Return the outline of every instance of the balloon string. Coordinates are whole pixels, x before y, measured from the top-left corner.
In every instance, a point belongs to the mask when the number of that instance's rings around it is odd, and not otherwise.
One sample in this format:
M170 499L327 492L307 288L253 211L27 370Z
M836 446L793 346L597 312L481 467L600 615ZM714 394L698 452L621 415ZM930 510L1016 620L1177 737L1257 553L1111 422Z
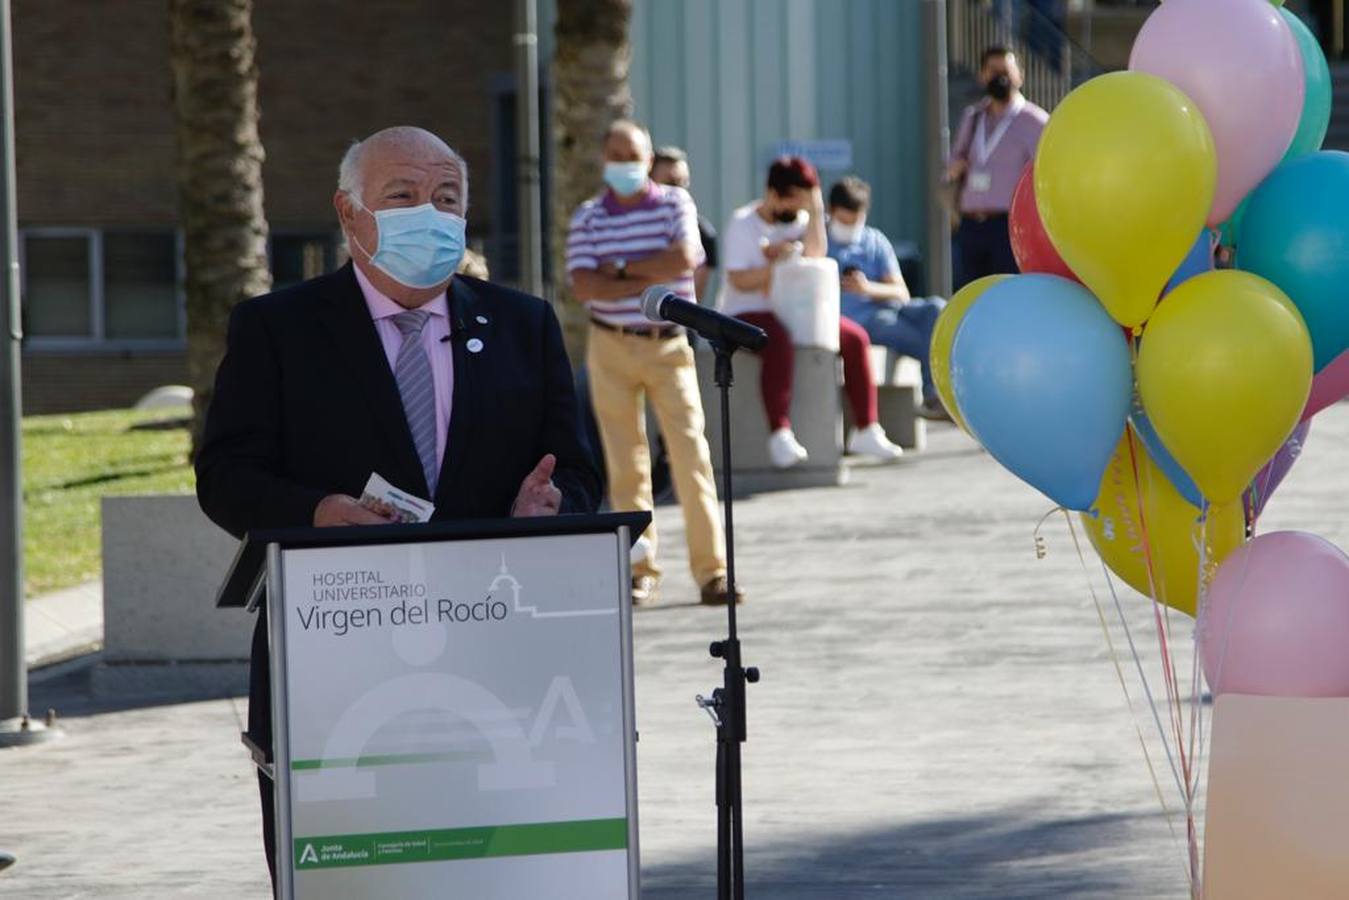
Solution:
M1179 706L1179 691L1172 660L1169 639L1169 622L1163 618L1163 604L1159 597L1155 565L1150 540L1142 487L1140 481L1138 460L1133 435L1126 430L1126 442L1129 452L1139 523L1140 538L1142 543L1150 596L1153 601L1154 618L1161 650L1161 660L1168 707L1168 714L1174 734L1182 770L1188 784L1190 773L1184 750L1183 721Z
M1125 677L1116 646L1108 625L1102 604L1093 584L1082 547L1070 514L1061 507L1049 513L1062 512L1066 521L1112 662L1146 763L1155 793L1173 839L1179 842L1172 811L1166 801L1152 756L1138 719L1133 699ZM1142 667L1141 661L1108 570L1102 562L1103 570L1125 633L1132 657L1138 670L1154 721L1162 738L1162 742L1177 789L1181 790L1180 776L1158 713L1156 704Z
M1203 712L1201 700L1202 682L1200 672L1199 632L1197 626L1193 631L1193 651L1191 678L1191 755L1198 761L1203 752ZM1198 569L1196 575L1196 624L1199 610L1205 602L1210 581L1209 570L1211 557L1209 543L1209 526L1211 506L1205 501L1200 521L1199 544L1197 551ZM1196 764L1194 791L1198 789L1199 768ZM1199 743L1196 749L1196 739Z
M1187 808L1187 832L1192 878L1192 894L1196 899L1203 896L1203 874L1200 858L1195 809L1195 802L1202 778L1205 728L1202 698L1201 654L1199 644L1199 632L1197 627L1192 630L1191 690L1190 757L1193 761L1193 777L1187 784L1186 800ZM1196 593L1196 615L1205 602L1209 583L1209 565L1210 561L1209 530L1211 506L1205 500L1200 520Z
M1066 509L1061 506L1056 506L1043 515L1037 524L1033 532L1033 540L1037 559L1044 559L1047 554L1047 545L1040 533L1047 521L1057 513L1062 512L1066 513Z
M1123 626L1124 633L1142 683L1143 689L1166 752L1177 790L1183 792L1179 774L1169 746L1165 741L1166 731L1162 724L1155 699L1141 664L1141 660L1108 570L1102 562L1108 586L1114 599L1114 604ZM1084 578L1101 622L1106 643L1131 712L1133 711L1133 701L1118 659L1118 654L1087 567L1084 555L1073 523L1065 510L1065 518L1083 570ZM1150 753L1144 744L1144 753L1148 760L1150 771L1152 767ZM1169 813L1165 800L1159 796L1163 809ZM1141 741L1142 735L1135 722Z
M1223 624L1221 645L1218 650L1213 676L1208 687L1216 699L1219 685L1223 683L1222 674L1228 653L1232 630L1232 626L1237 610L1238 604L1245 602L1244 589L1247 581L1251 554L1247 552L1242 554L1241 566L1236 578L1235 588L1229 588L1225 593L1227 597L1226 609ZM1197 639L1200 631L1204 633L1205 643L1213 639L1213 622L1206 589L1201 599L1201 604L1198 610Z
M1250 538L1255 536L1255 529L1263 509L1263 505L1268 502L1268 496L1271 484L1274 478L1274 469L1273 462L1283 450L1282 446L1269 465L1264 468L1262 485L1259 472L1252 482L1251 487L1250 519L1247 524ZM1290 440L1289 454L1294 462L1300 455L1303 449L1302 442L1290 434Z
M1168 714L1174 734L1175 746L1184 785L1182 792L1186 810L1187 842L1189 850L1189 878L1192 896L1198 897L1198 841L1194 815L1194 772L1191 765L1192 754L1188 753L1178 679L1174 660L1169 609L1165 609L1158 592L1155 562L1150 540L1142 485L1139 472L1138 451L1134 443L1134 437L1126 428L1126 442L1129 453L1139 517L1139 526L1160 648L1163 676L1167 696ZM1134 353L1136 358L1136 347L1131 347Z
M1136 448L1130 435L1129 446L1137 507L1139 511L1139 525L1148 576L1150 597L1153 601L1154 619L1160 643L1164 682L1167 694L1169 716L1172 722L1182 767L1188 780L1189 771L1183 741L1183 722L1180 707L1179 686L1175 668L1171 637L1170 611L1160 595L1155 559L1151 545L1144 500L1144 495L1151 491L1151 483L1145 489L1140 480ZM1150 482L1151 470L1145 473Z
M1222 674L1228 652L1231 635L1231 628L1238 603L1244 599L1244 588L1247 580L1250 554L1245 552L1242 557L1241 566L1237 579L1235 592L1230 592L1223 624L1222 641L1217 657L1212 680L1209 685L1211 691L1216 695L1218 686L1222 683ZM1202 605L1198 611L1198 629L1207 633L1211 631L1213 624L1208 610ZM1206 590L1204 600L1208 599Z

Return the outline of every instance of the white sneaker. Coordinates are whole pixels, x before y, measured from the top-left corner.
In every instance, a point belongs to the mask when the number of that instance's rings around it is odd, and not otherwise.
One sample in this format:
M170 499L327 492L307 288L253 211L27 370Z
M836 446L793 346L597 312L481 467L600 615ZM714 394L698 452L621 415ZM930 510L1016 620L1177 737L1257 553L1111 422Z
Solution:
M808 459L808 452L798 441L790 428L780 428L770 435L767 445L770 458L775 467L783 469L790 468Z
M862 429L855 430L848 443L848 453L863 455L883 461L893 461L903 456L903 449L890 441L878 421Z

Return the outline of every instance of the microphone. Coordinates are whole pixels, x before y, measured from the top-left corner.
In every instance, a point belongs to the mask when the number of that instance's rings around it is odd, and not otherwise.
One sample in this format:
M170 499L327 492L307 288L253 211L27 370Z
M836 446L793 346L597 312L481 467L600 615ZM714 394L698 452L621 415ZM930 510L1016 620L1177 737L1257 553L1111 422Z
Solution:
M642 296L641 307L643 314L652 322L667 322L681 325L691 329L706 339L715 343L754 350L761 350L768 342L768 336L762 329L733 317L682 299L663 285L653 285L645 290Z

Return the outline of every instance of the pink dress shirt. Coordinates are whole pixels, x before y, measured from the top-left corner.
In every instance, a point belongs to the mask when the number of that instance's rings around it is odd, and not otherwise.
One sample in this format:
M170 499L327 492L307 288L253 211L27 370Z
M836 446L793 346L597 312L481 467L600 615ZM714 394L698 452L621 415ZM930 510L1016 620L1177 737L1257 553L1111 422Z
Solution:
M1048 113L1018 95L1000 117L992 120L987 99L965 109L951 153L951 159L965 159L969 165L960 199L961 212L1009 212L1015 188L1027 163L1034 159L1041 134L1048 119Z
M447 295L443 292L420 308L432 313L420 336L430 362L436 398L437 467L443 466L452 404L453 386L453 359L451 345L444 340L450 336ZM391 371L395 368L403 337L392 317L407 310L375 288L357 265L352 266L384 349Z

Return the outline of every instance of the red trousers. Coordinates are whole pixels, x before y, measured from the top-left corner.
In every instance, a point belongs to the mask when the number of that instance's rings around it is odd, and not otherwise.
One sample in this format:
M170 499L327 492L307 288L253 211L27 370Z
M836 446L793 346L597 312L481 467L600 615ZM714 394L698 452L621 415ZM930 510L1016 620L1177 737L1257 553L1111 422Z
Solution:
M770 431L791 426L789 414L792 394L794 348L790 335L779 319L770 312L742 313L739 318L764 330L768 335L768 343L760 354L762 361L761 388ZM870 364L869 351L870 341L863 327L845 317L840 318L840 348L844 369L844 383L856 427L863 428L877 421L877 395Z

